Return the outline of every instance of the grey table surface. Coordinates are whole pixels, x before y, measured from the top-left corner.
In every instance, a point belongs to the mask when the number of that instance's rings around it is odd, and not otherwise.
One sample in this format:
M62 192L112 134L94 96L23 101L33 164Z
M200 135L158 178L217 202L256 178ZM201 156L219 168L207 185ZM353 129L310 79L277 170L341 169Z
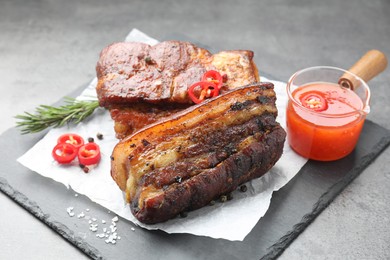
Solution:
M0 0L0 62L1 118L0 133L15 125L14 115L27 111L33 111L38 104L51 104L91 80L95 75L95 66L100 50L112 42L121 41L132 28L138 28L158 40L175 33L186 35L208 46L217 46L221 49L252 49L255 53L255 59L260 71L270 74L276 78L286 81L292 73L302 68L318 65L326 65L348 68L367 50L377 48L390 55L390 1L384 0L340 0L250 1L189 1L128 0L114 1L91 0L81 1L30 0ZM282 254L281 259L390 259L390 228L390 149L388 148L356 179L335 200ZM87 258L82 253L7 197L0 192L0 259L80 259ZM390 92L388 86L390 75L388 70L369 82L372 89L372 104L369 119L390 130Z

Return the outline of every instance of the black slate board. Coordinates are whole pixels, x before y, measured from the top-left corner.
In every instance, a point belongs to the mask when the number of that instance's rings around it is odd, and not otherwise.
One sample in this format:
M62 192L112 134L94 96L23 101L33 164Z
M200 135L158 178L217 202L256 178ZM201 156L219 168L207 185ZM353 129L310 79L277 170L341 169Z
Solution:
M103 219L108 221L116 215L81 195L75 197L75 192L52 180L41 176L20 165L16 160L43 137L44 133L32 135L21 135L17 129L13 128L0 135L0 155L3 162L0 174L0 190L11 198L90 257L96 259L124 259L131 255L144 259L271 259L280 255L287 246L331 203L333 199L379 155L390 144L390 131L368 120L364 126L358 145L352 154L341 160L327 163L308 161L294 179L273 195L269 210L243 242L233 242L221 239L215 239L184 234L176 234L170 235L160 231L150 231L139 228L130 222L120 219L117 225L117 231L121 238L116 245L106 244L103 239L98 239L94 233L90 231L88 222L75 217L71 218L65 210L72 205L76 214L87 209L91 209L87 214L99 220Z

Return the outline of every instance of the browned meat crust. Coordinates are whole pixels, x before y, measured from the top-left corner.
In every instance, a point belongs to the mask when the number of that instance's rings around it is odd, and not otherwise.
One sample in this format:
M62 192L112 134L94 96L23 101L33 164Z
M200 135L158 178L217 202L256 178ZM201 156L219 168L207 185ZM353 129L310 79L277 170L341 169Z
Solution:
M101 106L108 107L115 105L127 105L135 102L164 103L183 103L192 104L187 92L188 87L200 80L205 71L213 69L227 75L226 89L238 87L251 83L258 82L259 78L256 66L253 62L253 52L244 50L226 51L213 55L208 51L187 42L175 41L165 41L152 46L143 43L129 42L115 43L103 49L96 67L98 80L97 93Z
M114 129L116 133L116 138L121 139L133 133L147 125L170 116L174 113L178 112L188 107L188 105L173 105L169 104L165 105L153 105L145 103L136 103L129 107L117 107L113 106L110 110L110 114L115 123L114 124Z
M167 119L151 125L124 139L115 147L112 156L112 176L120 188L126 192L127 199L130 204L132 212L139 221L146 223L158 223L174 217L181 212L193 210L206 205L212 200L235 189L241 184L266 173L276 162L281 156L285 139L285 132L275 120L277 113L275 102L276 97L271 83L258 83L230 91L220 96L178 113Z
M123 42L115 43L103 49L96 67L98 83L96 88L100 105L111 110L111 115L115 122L115 130L119 139L123 138L148 124L166 117L193 104L188 95L187 90L194 83L200 80L205 71L212 69L226 75L227 80L221 93L242 86L260 81L257 68L253 61L253 52L245 50L223 51L213 55L208 51L187 42L175 41L166 41L153 46L142 43L130 42Z

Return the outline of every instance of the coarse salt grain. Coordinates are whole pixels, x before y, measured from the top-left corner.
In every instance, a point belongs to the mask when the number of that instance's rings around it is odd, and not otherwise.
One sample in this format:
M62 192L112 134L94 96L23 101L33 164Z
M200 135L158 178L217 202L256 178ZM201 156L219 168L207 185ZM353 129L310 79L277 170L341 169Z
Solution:
M74 207L68 207L66 210L69 216L72 217L76 214L73 212Z
M119 220L118 216L115 216L111 221L111 225L109 226L109 230L106 226L102 228L103 232L101 233L96 234L97 239L98 238L106 238L105 242L108 244L116 244L116 240L118 240L122 238L116 233L117 229L116 224ZM98 230L98 224L94 222L98 221L97 220L97 218L86 216L84 212L82 212L76 216L79 217L77 218L88 220L89 226L89 230L92 232L97 232ZM70 217L72 217L75 215L74 211L74 207L68 207L66 210ZM102 225L103 224L107 224L105 220L101 220ZM88 209L84 209L88 212L91 211ZM132 228L130 228L134 231L136 230Z
M89 228L92 232L96 232L97 230L98 224L90 224L90 228Z
M115 244L116 242L117 237L117 233L114 233L110 235L105 241L106 243L110 243Z

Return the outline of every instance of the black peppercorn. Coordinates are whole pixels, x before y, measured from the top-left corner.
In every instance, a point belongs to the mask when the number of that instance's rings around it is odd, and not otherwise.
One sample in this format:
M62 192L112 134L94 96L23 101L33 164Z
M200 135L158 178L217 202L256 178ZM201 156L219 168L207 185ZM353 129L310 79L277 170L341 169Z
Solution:
M97 135L96 135L98 139L98 140L102 140L103 138L103 134L101 133L97 133Z
M247 190L247 186L246 185L242 185L241 187L240 185L240 191L242 192L246 192Z

